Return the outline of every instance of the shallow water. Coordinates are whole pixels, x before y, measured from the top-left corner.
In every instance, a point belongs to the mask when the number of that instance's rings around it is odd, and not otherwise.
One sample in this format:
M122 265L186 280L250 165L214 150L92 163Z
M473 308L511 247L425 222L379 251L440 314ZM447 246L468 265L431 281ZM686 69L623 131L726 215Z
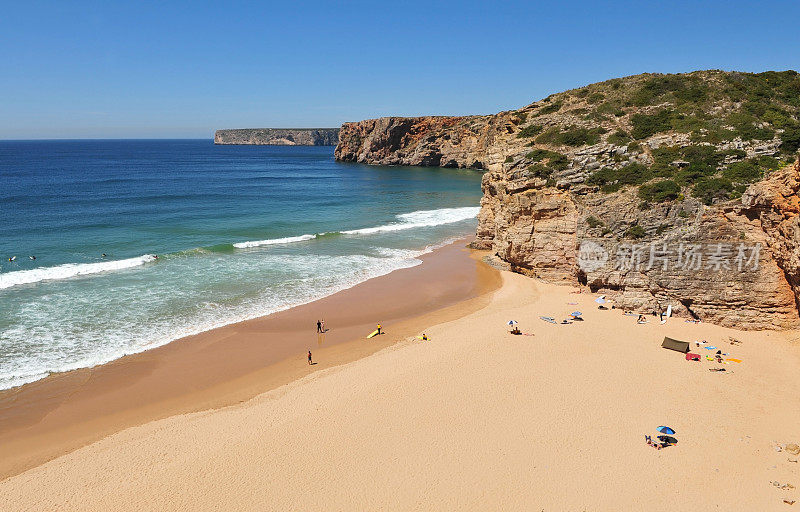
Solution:
M0 259L0 388L7 388L44 377L50 372L90 366L166 343L177 338L314 300L380 275L419 264L418 255L448 241L474 232L480 194L480 173L469 170L364 166L334 162L332 147L215 146L206 140L178 141L0 141Z

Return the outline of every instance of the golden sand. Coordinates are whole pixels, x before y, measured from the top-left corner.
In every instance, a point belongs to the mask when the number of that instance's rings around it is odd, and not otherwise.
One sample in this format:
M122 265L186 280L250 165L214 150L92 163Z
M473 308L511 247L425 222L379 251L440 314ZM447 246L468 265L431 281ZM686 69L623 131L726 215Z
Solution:
M121 431L0 483L0 510L481 510L620 511L793 510L783 500L800 500L799 491L772 484L800 486L799 458L774 446L800 440L800 348L789 333L743 332L671 318L664 326L652 318L644 326L617 310L599 311L591 296L504 272L502 285L480 309L472 307L422 329L431 339L425 343L413 336L353 362L318 368L300 379L230 407L178 415ZM694 341L706 340L743 363L688 362L682 354L660 348L664 336L689 341L701 356L714 352L695 348ZM678 444L658 451L644 443L644 434L655 436L658 425L674 427ZM586 320L557 326L538 319L540 315L562 319L577 308ZM511 336L505 323L513 318L527 335ZM731 346L729 336L743 341Z

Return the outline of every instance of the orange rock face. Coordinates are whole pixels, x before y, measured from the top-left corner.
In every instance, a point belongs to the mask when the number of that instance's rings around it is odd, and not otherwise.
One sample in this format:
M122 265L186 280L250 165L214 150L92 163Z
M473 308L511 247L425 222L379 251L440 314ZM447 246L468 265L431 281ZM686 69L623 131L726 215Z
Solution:
M634 108L603 116L586 115L593 107L578 94L560 93L549 99L494 116L382 118L342 125L336 159L372 164L465 167L483 170L481 208L474 247L489 250L514 271L556 282L587 285L592 291L610 296L618 307L642 313L665 310L668 306L684 317L747 329L799 328L800 276L800 168L797 163L766 173L766 178L750 185L738 199L696 198L686 185L669 200L646 202L637 192L646 179L604 190L590 179L601 169L618 170L627 165L642 169L654 164L657 148L711 148L726 158L716 172L733 162L776 156L790 158L779 150L781 140L734 139L713 145L694 141L689 133L671 130L640 138L633 144L622 140L630 130ZM560 133L584 138L576 142L547 135ZM677 160L667 164L678 170L690 163ZM735 108L730 103L719 108Z

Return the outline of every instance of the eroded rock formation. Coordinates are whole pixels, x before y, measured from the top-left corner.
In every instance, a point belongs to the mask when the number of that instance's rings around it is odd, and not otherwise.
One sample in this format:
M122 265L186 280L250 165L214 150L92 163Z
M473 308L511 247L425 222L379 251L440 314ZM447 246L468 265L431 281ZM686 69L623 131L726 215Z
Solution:
M752 75L711 71L680 75L642 75L611 81L557 94L518 110L490 116L383 118L342 125L336 159L376 164L466 167L486 170L475 247L490 250L515 271L556 282L581 283L613 297L619 307L637 311L662 310L669 304L681 315L728 326L757 329L798 327L798 301L800 297L800 202L797 196L800 180L796 151L800 142L799 109L800 78L793 72Z
M260 129L231 129L219 130L215 131L214 143L221 145L297 145L334 146L338 144L338 128L310 129L283 129L264 128Z

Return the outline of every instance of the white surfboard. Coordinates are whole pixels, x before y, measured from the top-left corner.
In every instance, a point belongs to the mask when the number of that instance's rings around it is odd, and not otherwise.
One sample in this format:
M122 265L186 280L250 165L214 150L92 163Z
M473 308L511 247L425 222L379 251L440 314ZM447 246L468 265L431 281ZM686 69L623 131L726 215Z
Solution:
M661 324L665 324L669 318L670 316L671 318L672 307L673 306L669 305L667 310L664 316L664 318L665 319L661 320Z

